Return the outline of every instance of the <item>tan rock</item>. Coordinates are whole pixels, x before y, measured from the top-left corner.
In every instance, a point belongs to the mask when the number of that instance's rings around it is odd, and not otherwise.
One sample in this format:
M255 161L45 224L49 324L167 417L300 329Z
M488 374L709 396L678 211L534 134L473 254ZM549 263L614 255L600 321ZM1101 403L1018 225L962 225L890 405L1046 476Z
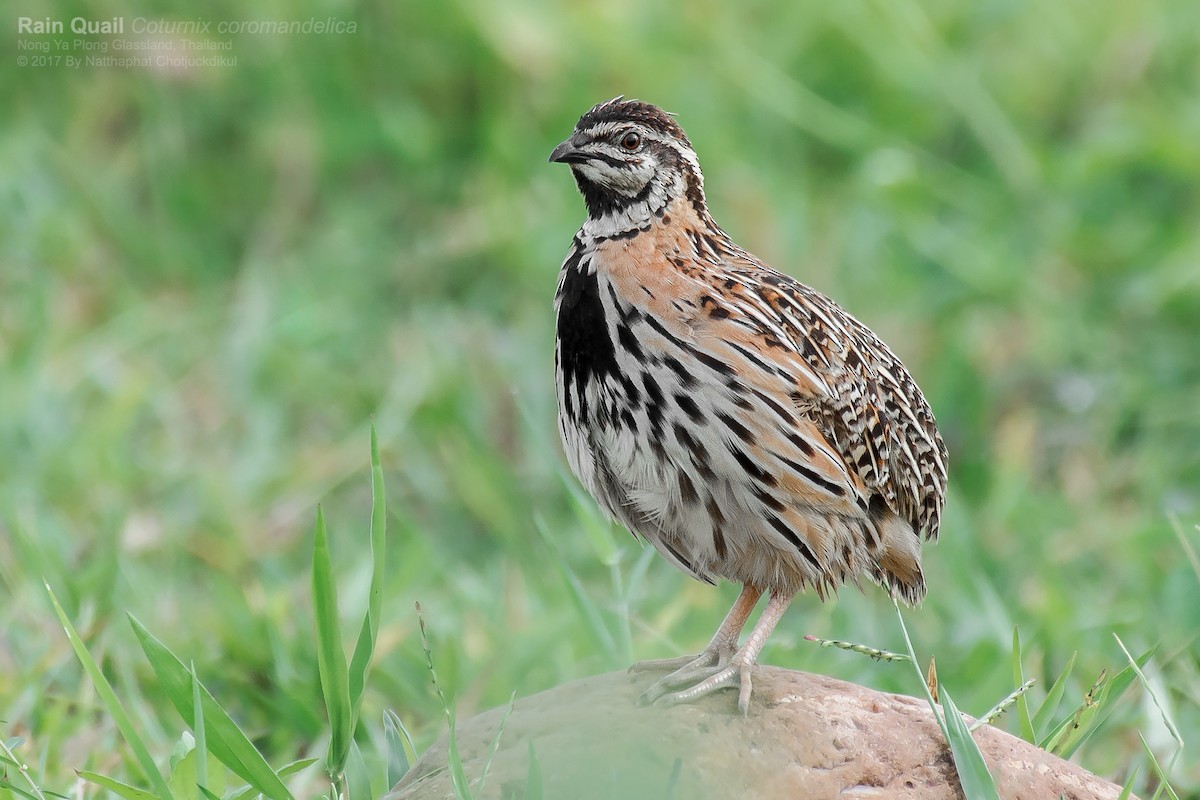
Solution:
M573 682L518 701L508 721L486 781L483 798L525 798L531 741L541 770L544 799L592 800L771 798L863 800L867 798L936 800L962 797L947 746L925 700L883 693L827 677L763 666L754 672L754 692L749 716L737 714L735 693L717 693L691 705L638 707L637 696L659 676L652 673L611 673ZM1120 788L998 729L986 726L974 734L1004 800L1089 800L1118 797ZM388 800L437 800L454 797L447 765L445 737L429 749L388 796ZM458 746L474 792L505 709L496 709L458 723Z

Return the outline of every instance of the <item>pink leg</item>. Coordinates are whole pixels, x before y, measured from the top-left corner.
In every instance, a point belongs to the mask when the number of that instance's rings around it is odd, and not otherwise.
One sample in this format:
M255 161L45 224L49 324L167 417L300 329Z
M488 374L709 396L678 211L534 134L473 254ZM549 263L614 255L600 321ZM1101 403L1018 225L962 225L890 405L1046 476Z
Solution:
M645 661L636 663L630 667L630 671L641 671L667 669L677 670L668 679L689 670L694 671L707 667L724 667L737 649L739 637L747 621L762 593L761 589L747 584L743 586L741 592L710 642L698 656L686 656L677 658ZM695 675L688 674L684 680Z
M689 675L682 675L683 670L668 676L651 687L642 697L643 702L651 702L660 699L670 705L689 702L721 688L739 686L738 708L743 714L747 713L751 692L751 677L752 669L768 637L784 614L793 596L773 591L768 603L746 642L723 667L719 665L705 670L693 670ZM701 678L699 682L689 688L671 694L668 690L684 683L693 678Z

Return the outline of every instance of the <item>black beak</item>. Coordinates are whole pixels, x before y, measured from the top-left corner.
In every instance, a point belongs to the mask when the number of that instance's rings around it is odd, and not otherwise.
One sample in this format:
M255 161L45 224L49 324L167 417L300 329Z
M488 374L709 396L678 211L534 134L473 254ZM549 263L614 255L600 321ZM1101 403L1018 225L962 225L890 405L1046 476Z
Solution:
M551 153L548 161L562 163L582 163L588 160L587 155L581 150L586 141L574 134L572 137L559 144Z

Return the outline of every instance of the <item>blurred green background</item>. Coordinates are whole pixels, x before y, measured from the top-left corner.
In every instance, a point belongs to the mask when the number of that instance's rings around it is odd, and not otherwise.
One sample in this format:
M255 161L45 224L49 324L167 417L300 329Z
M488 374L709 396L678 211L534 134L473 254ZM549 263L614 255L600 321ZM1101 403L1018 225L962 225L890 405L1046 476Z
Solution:
M414 601L422 603L440 676L463 716L575 678L701 647L738 590L697 585L603 523L567 474L554 427L551 302L558 266L584 211L567 170L544 161L590 104L623 93L674 110L702 157L713 214L742 246L835 298L892 344L925 389L951 448L951 488L941 542L926 552L930 599L907 617L919 652L932 656L963 710L979 715L1012 689L1012 626L1019 625L1037 698L1077 652L1063 711L1079 701L1099 673L1126 665L1115 632L1135 654L1159 645L1145 674L1188 744L1171 777L1180 793L1200 791L1200 563L1200 66L1200 3L855 1L832 3L486 0L352 4L298 0L191 7L99 1L59 4L52 18L354 19L356 34L228 35L237 66L189 69L15 66L18 40L71 41L75 36L19 37L9 9L0 148L0 738L23 737L18 751L51 790L66 791L82 767L138 778L53 617L41 581L49 581L164 760L183 728L160 694L124 616L129 611L187 660L276 763L321 750L325 729L313 649L309 565L315 505L325 506L348 620L360 613L367 585L368 423L379 426L390 509L389 591L365 718L364 749L377 758L382 708L395 708L424 746L445 726L418 641ZM764 661L916 694L909 670L804 643L804 634L903 648L890 602L874 589L797 602L764 652ZM1149 693L1137 686L1075 760L1120 782L1139 767L1138 790L1152 788L1138 732L1166 764L1176 748Z

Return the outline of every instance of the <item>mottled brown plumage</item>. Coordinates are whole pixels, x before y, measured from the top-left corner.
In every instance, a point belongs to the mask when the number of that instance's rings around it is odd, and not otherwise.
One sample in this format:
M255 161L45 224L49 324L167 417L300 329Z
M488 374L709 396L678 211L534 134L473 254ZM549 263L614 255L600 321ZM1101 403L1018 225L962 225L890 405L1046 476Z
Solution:
M899 359L870 330L822 294L767 266L733 243L708 214L699 164L689 140L674 119L653 105L615 98L584 113L571 137L554 150L550 160L569 163L589 212L561 268L555 302L557 317L556 369L561 437L571 468L607 513L656 547L669 561L705 582L720 577L740 582L744 590L706 650L651 688L645 699L683 702L725 686L740 685L739 707L747 709L751 669L766 638L796 593L811 585L820 597L865 573L911 604L926 593L920 562L920 539L936 538L946 485L946 452L928 404ZM738 649L739 634L762 593L771 599L745 644Z

